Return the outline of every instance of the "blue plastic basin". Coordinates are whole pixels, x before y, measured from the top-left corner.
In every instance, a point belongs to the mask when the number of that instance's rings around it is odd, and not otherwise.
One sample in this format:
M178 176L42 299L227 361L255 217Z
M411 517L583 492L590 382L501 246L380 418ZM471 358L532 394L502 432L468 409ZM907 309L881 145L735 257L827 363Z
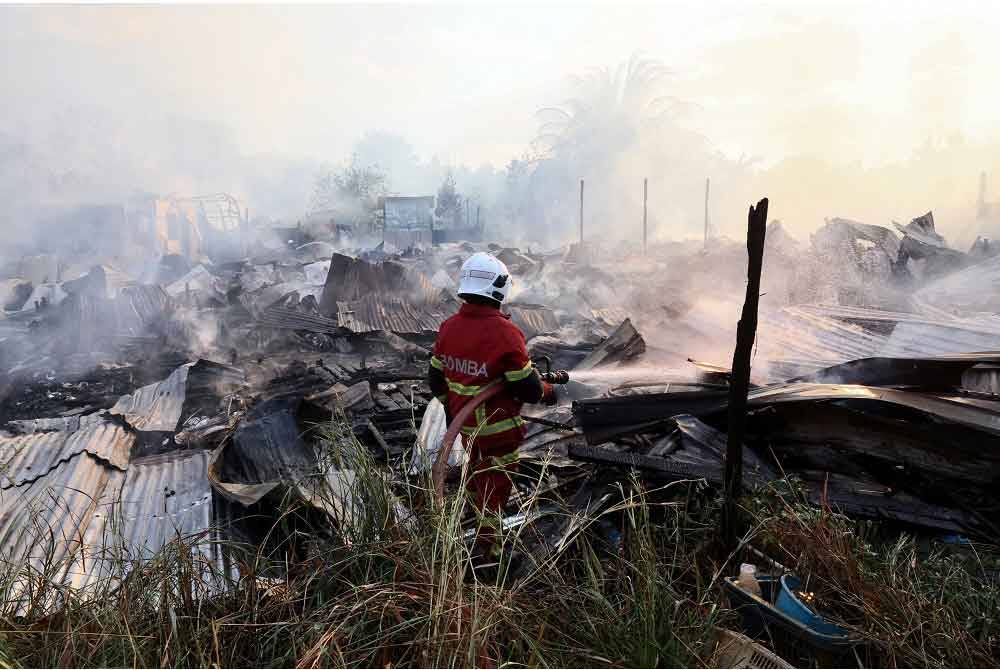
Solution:
M775 604L776 608L790 617L800 622L807 627L821 634L835 636L847 636L847 631L841 627L830 623L816 613L798 598L795 592L801 589L801 582L797 576L786 574L780 578L781 586Z

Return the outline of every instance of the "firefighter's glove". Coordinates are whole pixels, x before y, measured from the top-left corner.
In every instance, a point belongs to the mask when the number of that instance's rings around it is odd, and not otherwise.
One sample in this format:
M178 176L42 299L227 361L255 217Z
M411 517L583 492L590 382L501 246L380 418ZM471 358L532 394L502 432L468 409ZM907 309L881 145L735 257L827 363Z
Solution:
M543 381L543 388L542 403L548 406L552 406L557 405L558 399L554 385Z

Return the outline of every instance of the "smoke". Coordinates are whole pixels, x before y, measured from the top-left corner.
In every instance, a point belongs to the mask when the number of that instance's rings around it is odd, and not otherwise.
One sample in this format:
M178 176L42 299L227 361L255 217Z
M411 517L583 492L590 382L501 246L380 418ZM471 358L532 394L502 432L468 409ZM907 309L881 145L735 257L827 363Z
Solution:
M6 233L0 247L0 254L23 253L53 242L51 222L72 227L79 224L81 206L123 205L131 198L142 194L187 196L222 192L234 194L245 204L252 201L255 215L279 216L300 211L314 171L309 161L274 158L266 160L244 154L225 125L164 116L117 117L102 109L81 107L64 109L56 108L38 116L31 126L0 128L0 195L5 205L0 211L0 225Z
M589 239L641 240L644 179L648 180L648 232L651 240L700 238L704 226L704 179L711 178L710 222L713 235L742 238L747 204L769 195L772 215L802 240L828 217L841 216L882 225L933 209L943 235L960 248L994 224L975 219L979 171L989 174L988 200L1000 186L1000 141L993 122L1000 110L991 75L1000 63L997 17L972 4L954 3L947 10L921 4L900 12L890 6L663 6L628 12L594 7L567 12L559 8L339 7L8 7L0 10L0 51L11 66L1 74L6 110L0 119L0 223L6 233L0 255L23 254L52 210L123 201L136 192L163 194L233 193L256 216L295 221L307 210L320 164L345 162L352 156L386 171L390 193L433 194L449 172L480 213L491 238L554 247L579 235L579 180L584 179L584 236Z

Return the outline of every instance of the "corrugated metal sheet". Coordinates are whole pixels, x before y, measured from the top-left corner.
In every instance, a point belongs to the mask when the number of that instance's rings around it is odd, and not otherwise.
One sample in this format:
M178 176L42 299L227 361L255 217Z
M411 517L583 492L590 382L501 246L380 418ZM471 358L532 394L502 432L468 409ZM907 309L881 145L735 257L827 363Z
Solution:
M250 421L244 421L233 435L232 444L225 450L221 477L222 481L246 484L254 484L286 480L293 481L317 470L317 453L302 440L299 427L292 409L285 408Z
M616 328L625 320L631 317L630 311L623 308L613 307L597 309L591 310L592 317L603 325L609 328Z
M73 432L81 428L99 423L103 421L99 413L85 415L77 415L69 417L43 418L10 421L7 425L9 430L14 434L23 435L46 432L58 431Z
M950 323L918 322L903 322L898 324L880 351L880 355L898 357L932 356L937 355L1000 350L1000 328L996 328L994 319L984 320L957 320Z
M971 391L996 395L1000 395L1000 365L993 363L983 363L975 366L966 371L962 376L962 388Z
M338 309L339 303L355 302L371 295L398 295L404 292L423 302L432 300L437 291L426 276L400 262L392 260L374 263L337 253L333 255L329 272L327 276L321 301L321 312L332 316Z
M85 534L83 547L69 572L69 583L75 587L83 587L103 577L119 576L121 569L117 557L126 556L132 561L148 559L173 540L180 538L195 542L196 549L214 570L222 569L217 547L211 543L217 538L212 530L214 518L212 492L207 476L207 469L210 453L206 451L177 451L166 454L137 460L130 465L117 495L105 495L101 505L97 506Z
M135 430L172 432L176 430L180 421L186 393L188 374L193 364L187 364L178 368L165 380L139 388L134 393L122 396L109 412L121 415Z
M0 537L4 538L0 558L10 569L26 565L37 571L45 569L50 580L80 589L104 578L119 578L135 567L137 560L147 559L179 536L193 542L207 572L221 575L222 565L215 529L212 491L207 477L208 451L177 451L134 461L126 473L110 467L86 453L79 453L60 463L37 481L0 491ZM24 582L17 582L0 598L23 611L17 600L23 596Z
M821 365L844 362L850 360L874 356L885 345L886 337L867 331L860 327L818 314L814 311L804 307L788 307L776 312L762 315L758 332L758 345L766 357L772 359L793 359L817 361Z
M244 370L205 359L199 359L190 368L188 373L184 403L181 421L185 422L193 416L216 416L221 409L225 409L228 404L227 399L240 391L247 383Z
M401 263L394 261L386 261L379 263L373 263L341 254L334 254L330 261L330 270L327 276L320 308L323 313L331 315L335 312L338 304L342 302L352 302L372 293L391 293L405 290L407 286L406 279L406 267Z
M10 438L0 438L0 489L15 487L37 480L48 475L56 466L69 460L81 453L86 452L122 470L127 467L135 436L125 431L122 427L107 421L102 421L79 430L29 434Z
M845 229L850 231L850 235L871 241L879 246L885 253L887 257L894 261L898 256L900 240L893 231L885 227L857 222L849 219L836 217L813 235L814 243L832 235L842 234L840 230Z
M818 317L850 321L869 322L873 323L882 322L890 324L897 322L924 318L917 314L882 310L860 307L821 304L823 305L799 305L793 308L796 312Z
M171 300L160 286L141 285L122 288L117 297L113 299L82 293L71 295L64 302L65 306L61 311L64 333L60 343L65 353L99 351L116 337L137 337L148 335L153 325L160 322Z
M117 317L116 322L117 328L115 334L119 336L139 336L147 334L150 326L160 319L170 304L170 299L160 286L152 285L139 285L122 288L114 302Z
M549 334L553 333L559 329L559 323L552 309L540 305L522 304L508 304L504 310L510 314L512 322L520 328L524 334L526 339L530 339L536 336Z
M947 276L928 285L916 293L917 298L936 307L952 311L958 310L964 312L1000 312L1000 256L996 256L978 264Z
M716 466L721 480L727 438L726 434L715 429L689 414L672 417L681 433L680 448L666 457L669 462L696 465ZM743 455L743 471L745 479L759 486L768 484L778 478L777 474L770 465L758 456L753 450L744 447L742 451Z
M203 265L200 264L186 274L164 288L165 292L172 297L180 297L189 291L202 291L220 293L224 293L221 289L221 281L207 270Z
M398 297L370 295L356 301L336 303L339 326L356 333L368 333L382 330L405 334L419 334L437 331L440 325L447 316L442 307L433 305L419 305Z
M753 408L785 402L842 401L876 401L913 409L927 413L946 421L968 426L984 432L1000 435L1000 401L939 394L920 393L895 389L849 384L822 384L798 382L755 390L748 395L748 405Z
M783 309L779 318L764 319L765 337L772 334L771 325L785 324L783 332L777 331L780 347L802 358L821 358L836 362L873 356L900 357L921 357L970 352L1000 350L1000 319L992 314L971 318L931 318L924 315L842 306L812 305ZM855 324L860 324L890 333L887 337L878 335ZM765 338L761 346L768 345Z
M280 307L269 307L257 320L257 324L264 327L280 329L297 330L319 333L338 333L339 325L338 320Z
M22 486L0 490L0 558L10 575L20 567L29 566L57 582L62 582L97 509L115 498L125 476L123 472L106 466L87 453L80 453L54 467L43 478ZM18 601L25 587L24 581L19 580L13 583L4 582L11 590L0 593L0 601L19 610Z

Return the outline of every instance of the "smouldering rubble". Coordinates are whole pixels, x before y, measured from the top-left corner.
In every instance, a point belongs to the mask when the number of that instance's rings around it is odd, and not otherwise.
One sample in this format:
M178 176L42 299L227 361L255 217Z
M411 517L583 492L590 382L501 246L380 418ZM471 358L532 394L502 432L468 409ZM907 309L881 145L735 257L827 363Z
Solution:
M391 475L402 480L424 476L444 429L444 416L424 380L436 329L460 304L454 292L457 269L474 250L490 250L507 263L515 277L507 312L526 335L531 354L571 373L558 406L528 411L530 435L520 451L523 461L551 464L547 487L565 488L592 511L614 499L596 484L635 468L652 482L694 478L720 484L725 440L728 372L744 279L745 247L737 242L651 244L647 250L591 244L551 250L462 242L393 249L383 245L347 249L343 230L324 239L299 230L289 244L240 239L240 228L204 247L163 255L140 273L101 257L71 258L42 253L9 264L0 284L5 309L0 325L0 449L6 461L0 515L9 531L29 521L28 509L49 486L85 492L63 500L74 512L67 536L87 539L61 548L68 554L93 550L108 515L125 514L129 539L151 553L163 545L168 525L189 533L206 532L205 556L221 562L213 542L226 534L254 541L254 528L241 520L292 491L341 526L352 475L325 461L314 427L339 419ZM753 365L744 472L748 486L762 485L782 474L799 477L811 501L823 499L854 516L892 520L931 532L995 537L994 517L1000 434L999 354L1000 348L1000 319L992 286L1000 260L979 240L971 255L949 248L928 214L896 230L832 218L803 245L775 223L768 230L757 352ZM67 584L82 585L102 570L100 560L65 574ZM336 489L341 503L326 506L304 483ZM17 546L18 561L36 560L31 546ZM554 546L569 528L557 524L550 541Z

